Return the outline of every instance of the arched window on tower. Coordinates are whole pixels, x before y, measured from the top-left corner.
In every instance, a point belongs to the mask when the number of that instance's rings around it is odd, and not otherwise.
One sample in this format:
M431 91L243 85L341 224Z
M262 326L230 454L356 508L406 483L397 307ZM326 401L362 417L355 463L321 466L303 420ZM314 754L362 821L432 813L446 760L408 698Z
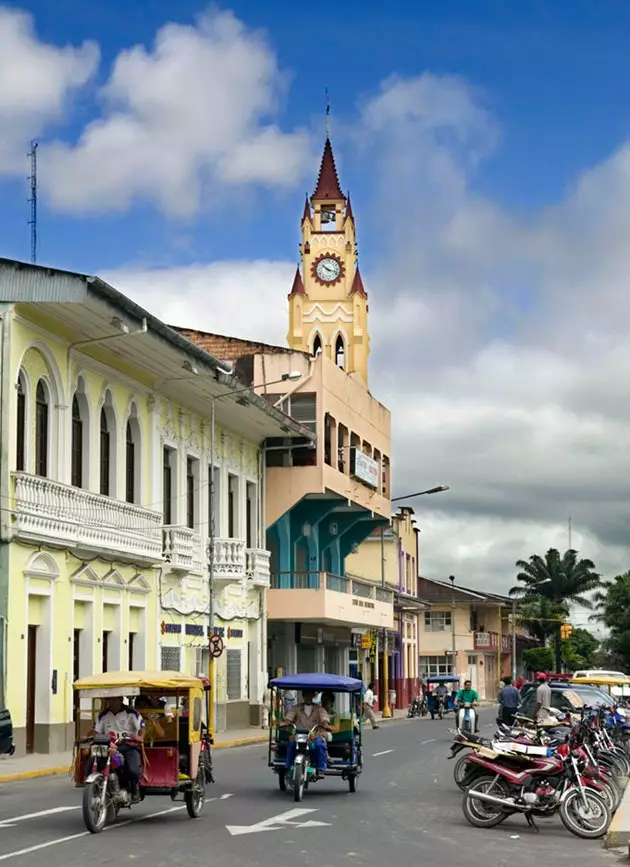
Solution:
M36 414L35 437L35 468L36 474L45 478L48 474L49 429L49 397L46 384L41 378L37 383L36 392Z
M312 353L315 357L322 353L322 343L320 335L316 333L313 343L313 349Z
M335 344L335 361L336 365L345 370L345 347L343 338L340 333L337 337Z

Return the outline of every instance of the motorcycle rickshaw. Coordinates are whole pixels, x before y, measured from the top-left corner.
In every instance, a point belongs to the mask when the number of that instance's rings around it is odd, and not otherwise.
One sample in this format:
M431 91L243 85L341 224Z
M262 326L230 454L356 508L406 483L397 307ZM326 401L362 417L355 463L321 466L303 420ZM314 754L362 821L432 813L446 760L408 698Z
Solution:
M169 795L173 801L183 798L190 818L197 818L201 813L205 800L206 782L212 782L211 739L202 717L208 718L209 685L207 680L173 671L125 671L101 673L79 679L73 685L78 701L73 771L75 785L83 788L83 819L88 830L93 833L101 832L106 824L115 820L120 809L131 807L133 802L123 756L125 749L135 746L141 753L141 776L138 792L139 799L154 795ZM143 718L141 732L137 739L111 732L96 735L94 727L99 716L108 711L108 703L114 698Z
M268 763L277 776L280 790L292 792L295 801L301 801L305 790L319 778L312 755L314 730L280 726L289 708L284 699L284 691L309 690L316 694L331 692L335 698L329 714L333 731L325 736L327 752L327 768L322 772L324 777L339 777L348 783L349 791L354 793L363 767L362 734L362 703L364 687L362 681L354 678L323 673L285 675L270 680L271 704ZM295 742L295 757L291 765L287 766L287 751L290 740Z
M446 712L452 711L454 712L456 708L455 698L459 687L460 679L457 675L437 675L439 676L429 677L425 680L428 687L433 686L434 688L428 692L427 699L427 706L433 720L437 715L441 720ZM441 684L447 685L451 684L454 685L443 703L440 698L435 692L435 688Z

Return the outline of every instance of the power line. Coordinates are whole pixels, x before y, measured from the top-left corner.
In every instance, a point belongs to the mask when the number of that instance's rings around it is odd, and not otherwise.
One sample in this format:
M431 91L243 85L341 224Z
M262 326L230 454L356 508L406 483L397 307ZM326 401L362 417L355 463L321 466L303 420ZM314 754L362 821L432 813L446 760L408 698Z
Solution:
M34 265L37 260L37 191L38 187L37 182L37 152L38 142L33 140L31 143L31 149L27 156L30 160L31 173L28 179L30 183L30 197L28 201L30 205L30 217L28 224L31 228L31 261Z

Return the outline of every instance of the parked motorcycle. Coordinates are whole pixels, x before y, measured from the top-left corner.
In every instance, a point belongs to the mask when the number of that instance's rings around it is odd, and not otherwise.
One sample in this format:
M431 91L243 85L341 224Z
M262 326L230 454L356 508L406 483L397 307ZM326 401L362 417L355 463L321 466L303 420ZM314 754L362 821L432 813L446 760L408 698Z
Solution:
M425 716L428 711L426 700L423 695L418 695L413 698L408 710L408 718L413 718L419 716Z

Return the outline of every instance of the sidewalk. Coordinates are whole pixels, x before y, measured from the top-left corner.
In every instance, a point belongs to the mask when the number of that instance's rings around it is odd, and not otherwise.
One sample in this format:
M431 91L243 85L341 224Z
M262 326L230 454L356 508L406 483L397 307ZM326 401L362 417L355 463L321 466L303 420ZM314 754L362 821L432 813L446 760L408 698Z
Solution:
M38 753L18 758L12 757L0 757L0 783L12 782L69 773L72 760L72 752L45 754ZM224 749L266 742L268 738L268 732L255 727L218 733L215 736L214 749Z

